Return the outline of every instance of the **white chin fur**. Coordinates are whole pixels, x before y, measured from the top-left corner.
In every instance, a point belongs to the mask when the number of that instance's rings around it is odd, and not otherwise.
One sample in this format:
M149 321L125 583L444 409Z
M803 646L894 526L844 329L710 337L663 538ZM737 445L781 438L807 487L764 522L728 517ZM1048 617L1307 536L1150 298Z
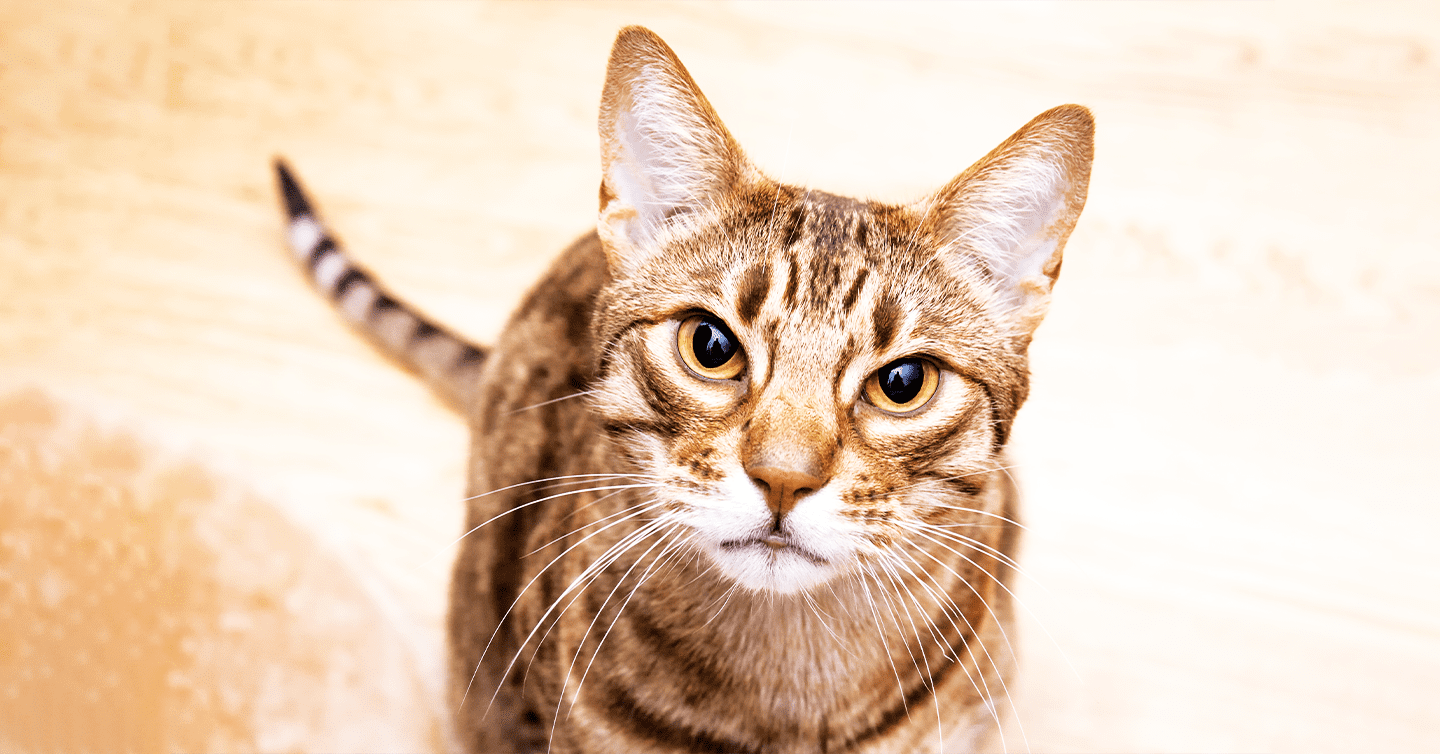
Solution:
M708 555L719 570L744 588L754 592L766 592L789 595L798 593L829 581L838 571L833 565L816 563L791 548L773 550L760 542L741 546L711 546L706 548Z

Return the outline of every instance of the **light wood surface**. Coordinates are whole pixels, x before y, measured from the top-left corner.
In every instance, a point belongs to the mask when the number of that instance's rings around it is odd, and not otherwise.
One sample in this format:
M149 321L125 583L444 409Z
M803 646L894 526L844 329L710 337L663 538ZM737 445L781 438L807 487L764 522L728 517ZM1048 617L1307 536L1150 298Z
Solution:
M1440 751L1440 498L1434 481L1440 449L1440 4L1302 3L727 4L134 2L84 4L14 0L0 4L0 393L34 385L254 492L345 566L413 652L421 696L437 688L448 545L459 533L466 435L461 422L346 329L292 267L283 249L269 160L285 154L351 249L399 292L456 329L488 341L543 265L593 221L597 180L595 114L609 44L622 24L645 23L671 43L756 163L781 180L896 201L915 197L953 176L1035 114L1064 101L1090 105L1100 125L1090 203L1069 245L1053 308L1033 347L1034 390L1014 436L1028 524L1021 679L1012 749L1042 752ZM0 648L0 691L22 693L22 660ZM44 736L0 734L0 748L41 751ZM8 574L11 590L44 582L42 569ZM441 746L428 721L411 720L421 746ZM338 739L315 735L292 746L312 751ZM283 699L254 714L286 716Z

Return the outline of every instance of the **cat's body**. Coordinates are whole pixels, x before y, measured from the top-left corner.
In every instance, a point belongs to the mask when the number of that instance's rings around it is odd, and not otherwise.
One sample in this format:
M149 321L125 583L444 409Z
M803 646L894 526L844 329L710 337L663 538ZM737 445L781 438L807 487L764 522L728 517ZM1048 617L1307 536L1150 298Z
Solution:
M612 56L600 121L605 166L598 231L575 242L532 291L488 355L409 312L338 252L287 175L292 244L344 312L463 407L472 427L468 522L450 593L451 676L460 734L472 752L801 752L966 750L1008 698L1010 573L1018 537L1016 497L1002 457L1009 426L1027 391L1026 348L1059 268L1060 252L1083 204L1090 162L1090 115L1073 105L1044 114L935 196L910 207L868 203L773 183L751 167L669 49L645 29L623 30Z

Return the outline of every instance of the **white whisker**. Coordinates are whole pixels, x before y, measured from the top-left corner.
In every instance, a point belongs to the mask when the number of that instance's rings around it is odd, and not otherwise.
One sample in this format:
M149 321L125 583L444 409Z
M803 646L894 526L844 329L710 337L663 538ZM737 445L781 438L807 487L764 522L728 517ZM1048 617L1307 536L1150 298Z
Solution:
M475 532L501 518L521 510L535 505L566 496L583 494L587 492L648 488L654 488L658 485L651 483L589 487L558 493L527 502L508 509L473 527L426 560L421 565L427 565L447 549L456 545ZM523 485L513 485L503 489L512 489Z
M534 577L522 588L505 612L498 621L479 658L482 662L489 651L505 622L519 604L524 595L545 572L562 558L590 539L602 533L612 527L644 514L661 503L653 502L632 507L629 515L601 529L595 531L568 547L538 571ZM479 669L479 663L472 674L470 681L461 700L462 707ZM541 619L541 624L554 608L554 602ZM531 637L527 635L526 642L521 644L520 652ZM495 699L492 695L491 705ZM564 597L563 593L557 600ZM510 672L507 668L506 675ZM499 693L498 687L495 694Z
M506 412L505 416L509 416L559 402L589 395L596 393L596 390L585 390L516 409Z
M508 677L524 651L541 627L545 625L550 616L567 596L571 597L535 645L537 649L542 644L561 617L583 594L584 590L607 568L633 546L655 532L661 526L660 522L650 521L637 530L623 537L588 565L575 577L561 594L555 598L521 643L500 677ZM500 691L498 687L490 702L491 706Z
M978 589L952 567L924 548L914 548L924 554L953 575L958 581L966 586L977 598L990 616L1001 636L1011 657L1016 657L1016 651L1009 638L1004 626L1004 622L985 599ZM957 613L961 619L970 629L970 634L974 637L992 668L996 671L996 675L1005 691L1007 698L1013 706L1013 700L1010 696L1008 688L1005 684L1004 674L981 638L979 631L957 606ZM988 576L990 574L959 553L954 553ZM1008 588L992 575L992 580L1009 594ZM981 676L982 682L986 687L985 697L990 698L991 696L988 692L988 683L984 681L984 674L982 669ZM998 711L991 711L996 720L998 729L999 723ZM1018 599L1012 593L1010 597L1018 603ZM1022 725L1021 730L1022 738L1026 737ZM974 657L973 646L970 650L972 657ZM1003 742L1003 729L1000 733ZM954 550L942 544L947 549Z
M597 643L596 647L577 684L575 694L575 700L578 701L585 680L588 676L589 672L606 640L628 605L638 591L647 581L655 568L669 562L666 558L673 559L675 553L679 552L688 542L688 538L686 541L673 541L658 553L651 565L641 575L627 597L617 610L615 616L606 630ZM661 535L661 542L668 535L681 527L676 525ZM577 659L584 642L584 637L577 648ZM637 560L637 565L650 551L645 552ZM624 580L623 576L617 583L617 588ZM568 684L569 671L567 671L566 679ZM589 629L587 628L586 637L589 633ZM628 570L626 576L630 575ZM557 708L557 719L558 717L558 706ZM597 620L599 615L597 610ZM573 712L573 703L571 708Z
M947 527L928 524L921 522L899 522L900 527L929 533L963 545L985 555L1025 576L1030 578L1013 558L990 545L967 536L950 531Z
M903 682L894 661L894 654L891 650L886 635L886 631L880 619L879 611L870 592L869 586L863 577L867 575L872 575L868 568L860 572L862 577L859 581L864 593L876 626L876 630L893 671L897 685L897 689L908 719L909 715L908 701Z
M937 740L943 744L943 717L933 671L918 627L908 605L904 601L903 597L908 597L922 615L922 621L925 625L927 632L940 648L948 648L948 643L935 633L934 626L913 590L904 585L904 579L900 577L892 570L896 563L892 555L889 562L881 562L887 578L895 588L897 598L904 609L924 665L924 680L928 682L937 718Z
M1008 700L1010 696L1004 680L1004 673L991 656L977 629L965 615L963 610L940 584L938 580L909 553L899 549L891 551L892 556L904 555L932 584L927 584L902 560L897 557L895 563L916 577L916 582L935 598L950 625L963 638L967 633L973 636L997 677ZM965 641L964 648L976 662L977 679L965 664L963 655L941 637L937 637L949 650L954 661L965 674L972 687L981 698L994 698L984 671L980 665L972 647ZM1001 739L1001 747L1004 751L1004 733L998 712L992 709L991 713ZM954 619L958 616L967 628L962 631Z
M632 564L615 580L615 584L600 605L593 610L594 614L576 645L576 650L562 677L562 684L557 698L551 734L553 740L554 726L559 724L560 711L565 699L565 691L569 686L575 665L584 649L585 643L597 623L604 614L604 610L631 574L644 560L647 555L665 542L666 535L675 530L678 525L672 523L666 529L656 528L653 533L658 532L660 536L653 544L636 558ZM625 600L621 608L628 603L641 584L637 583ZM603 636L590 659L591 664L598 655L603 640ZM619 616L619 611L603 635L607 637ZM577 685L575 699L578 703L580 684L583 684L584 673ZM587 664L586 673L591 665Z

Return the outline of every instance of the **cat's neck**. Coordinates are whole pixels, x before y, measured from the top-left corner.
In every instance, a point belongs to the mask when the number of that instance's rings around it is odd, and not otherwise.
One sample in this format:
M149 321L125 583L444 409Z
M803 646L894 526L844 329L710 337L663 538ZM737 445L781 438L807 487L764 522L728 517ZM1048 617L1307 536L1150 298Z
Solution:
M938 579L937 574L859 573L844 575L801 594L780 594L744 590L697 557L685 567L673 569L647 585L648 598L634 618L642 631L664 634L672 642L699 652L730 673L770 688L787 688L796 695L813 697L850 684L837 684L836 680L873 677L893 685L897 673L906 676L929 646L937 668L950 646L961 645L972 630L952 602L948 611L937 602L937 590L925 586L926 580ZM827 706L826 700L815 698L816 707Z

